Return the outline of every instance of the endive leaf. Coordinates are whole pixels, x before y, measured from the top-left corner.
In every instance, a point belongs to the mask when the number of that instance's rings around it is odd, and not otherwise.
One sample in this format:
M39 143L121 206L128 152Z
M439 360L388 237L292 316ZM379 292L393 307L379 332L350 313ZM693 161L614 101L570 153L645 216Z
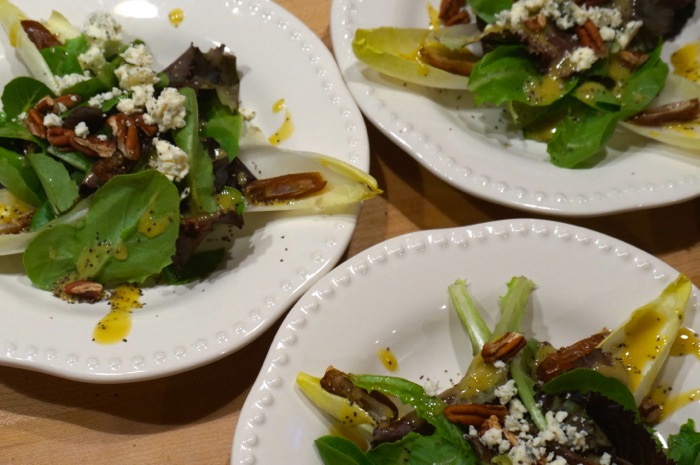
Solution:
M245 212L257 212L287 210L319 210L361 202L381 193L376 180L369 174L347 163L335 158L315 153L284 149L268 143L258 128L246 128L237 157L260 178L270 178L294 173L319 172L328 183L320 192L303 198L280 202L260 204L247 204Z
M320 378L314 377L301 371L297 376L297 384L302 391L318 408L332 416L335 419L344 424L350 419L353 425L358 425L367 424L375 427L376 423L367 412L348 399L330 393L323 388L320 383Z
M468 77L451 73L429 65L421 60L419 51L431 40L435 40L435 32L427 29L382 27L374 29L357 29L353 44L353 52L360 61L371 68L383 74L412 83L428 87L463 90L467 89Z
M603 351L611 353L613 358L621 362L626 368L628 377L627 386L632 393L638 406L649 392L656 377L668 356L672 345L683 323L685 309L691 293L692 284L687 276L680 274L657 298L635 310L626 321L613 331L599 346Z
M20 57L32 76L41 81L49 87L54 94L58 94L59 90L55 77L40 52L23 29L20 22L27 18L18 7L6 0L0 0L0 20L10 40L10 44L15 47Z

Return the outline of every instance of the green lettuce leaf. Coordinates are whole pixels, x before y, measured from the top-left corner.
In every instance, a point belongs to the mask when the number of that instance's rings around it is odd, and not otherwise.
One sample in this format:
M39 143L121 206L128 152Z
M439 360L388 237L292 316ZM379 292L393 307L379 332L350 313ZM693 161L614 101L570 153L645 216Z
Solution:
M430 87L461 90L466 89L469 81L467 77L451 73L429 65L420 60L419 51L424 44L431 39L433 33L430 29L384 27L372 29L357 29L352 45L354 54L361 62L385 75L423 86Z
M700 465L700 432L695 432L695 423L693 419L689 419L685 424L681 426L679 433L669 436L668 445L668 450L667 455L679 465Z
M97 281L105 284L129 282L139 283L159 272L171 263L179 228L179 213L180 195L173 183L162 174L152 169L142 172L114 177L93 195L78 205L69 213L55 220L41 230L27 248L23 258L27 275L35 286L44 289L50 289L63 279Z

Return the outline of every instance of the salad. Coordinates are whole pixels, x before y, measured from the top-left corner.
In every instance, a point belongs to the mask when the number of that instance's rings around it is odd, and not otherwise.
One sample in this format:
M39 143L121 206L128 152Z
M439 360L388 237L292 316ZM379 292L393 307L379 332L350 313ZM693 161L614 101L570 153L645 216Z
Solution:
M76 27L55 10L46 21L30 20L10 2L0 1L0 18L12 44L32 75L13 78L3 90L0 129L0 248L2 254L22 251L25 270L34 285L71 299L94 301L105 297L105 289L119 284L152 282L183 283L205 276L225 257L225 248L199 253L198 246L219 224L242 226L244 212L296 209L314 211L361 201L380 193L374 178L346 163L323 155L285 150L274 146L253 126L239 102L239 76L235 56L223 45L204 51L192 45L167 68L155 70L155 59L142 39L126 39L120 24L108 13L97 11L90 15L81 29Z
M357 29L353 43L353 52L358 59L372 69L404 81L435 88L470 90L477 106L501 106L510 125L519 128L524 137L546 143L551 162L558 167L579 168L591 166L602 158L606 144L619 123L660 140L688 148L697 142L699 84L670 71L669 66L661 58L663 42L678 32L695 7L694 2L673 2L658 12L644 2L576 2L565 0L483 1L443 0L439 11L429 6L430 28L393 28ZM676 135L668 138L658 136L659 129L674 125Z
M330 366L321 379L303 372L298 374L297 383L303 393L330 419L333 431L343 434L330 434L317 439L315 444L320 457L327 464L384 464L403 463L426 464L441 463L464 464L494 463L621 464L633 463L696 464L700 457L700 436L691 417L664 445L651 428L672 408L650 398L652 384L665 362L682 327L684 314L692 286L687 276L679 275L657 298L632 312L624 323L612 331L605 329L567 347L557 347L522 334L521 323L535 283L523 276L512 278L499 302L500 318L492 329L485 323L464 281L458 280L448 288L452 303L471 340L473 357L464 376L449 388L439 392L429 383L425 386L394 376L348 374Z

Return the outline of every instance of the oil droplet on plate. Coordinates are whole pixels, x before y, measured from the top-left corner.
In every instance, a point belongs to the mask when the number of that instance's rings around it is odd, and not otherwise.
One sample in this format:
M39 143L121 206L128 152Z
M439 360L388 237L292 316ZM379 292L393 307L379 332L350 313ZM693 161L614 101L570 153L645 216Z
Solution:
M113 344L125 340L130 332L132 324L131 315L134 310L143 307L140 301L141 291L138 286L131 284L119 285L113 290L109 300L111 311L100 320L94 330L93 335L94 341L101 344Z
M700 401L700 388L691 389L680 393L674 393L670 387L660 386L652 391L649 396L654 403L660 407L661 411L661 415L659 421L662 421L681 408L693 402Z
M398 361L393 352L391 352L390 348L386 347L381 349L377 351L377 355L380 361L385 368L389 371L394 371L398 369Z
M284 99L280 99L273 104L272 111L277 114L283 110L285 111L285 118L279 129L271 136L267 140L272 144L276 146L291 136L294 130L294 125L289 111L286 107Z
M173 8L168 15L168 18L170 22L174 27L178 27L182 22L184 19L184 11L180 8Z
M679 331L678 335L674 341L670 353L671 356L682 356L693 355L700 360L700 335L689 328L684 327Z
M670 61L674 68L674 73L696 82L700 83L700 41L694 41L685 45L672 54Z

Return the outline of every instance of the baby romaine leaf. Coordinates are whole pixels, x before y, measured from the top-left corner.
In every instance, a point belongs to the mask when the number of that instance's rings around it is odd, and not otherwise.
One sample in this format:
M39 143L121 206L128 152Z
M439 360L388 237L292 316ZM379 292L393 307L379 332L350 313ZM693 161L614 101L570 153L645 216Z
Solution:
M512 0L470 0L469 5L474 13L489 24L494 22L496 14L504 10L512 8Z
M577 368L564 373L560 375L548 382L542 387L544 391L551 394L562 393L568 391L574 391L582 393L595 392L600 394L622 406L624 409L634 413L636 421L639 421L639 414L634 397L627 387L621 381L604 375L592 369L581 368Z
M488 102L496 105L500 105L511 101L528 102L525 85L528 81L540 75L534 63L528 55L526 48L522 46L500 46L487 54L474 65L469 80L469 88L474 94L475 102L478 106Z
M83 70L78 60L78 56L89 49L86 39L82 34L76 37L65 41L63 45L45 48L40 50L41 54L55 76L61 76L71 74L82 74Z
M373 463L385 465L430 465L439 464L462 465L479 465L480 461L474 453L465 454L463 447L456 447L454 443L443 435L437 432L426 436L411 432L398 441L390 443L383 443L369 450L367 454ZM468 447L467 442L462 439L461 443Z
M244 121L242 115L233 113L228 106L224 105L217 97L212 99L210 107L207 112L207 116L203 126L203 136L210 137L217 141L226 152L230 162L237 156L240 138L243 128Z
M362 450L353 442L341 436L333 435L326 435L315 440L315 445L325 465L376 465L376 463L368 458ZM388 462L376 462L379 463L388 464Z
M214 184L213 161L205 151L199 137L199 123L197 97L194 89L187 87L178 90L186 99L186 126L173 131L173 137L176 145L188 154L189 167L190 171L186 179L191 190L191 209L196 213L214 213L218 209L214 197Z
M442 415L446 404L441 400L433 396L429 396L421 386L411 381L402 378L390 376L370 375L359 375L351 374L350 378L353 384L370 392L374 390L399 398L402 402L413 406L420 417L428 420Z
M36 208L40 206L46 198L38 177L28 162L26 158L13 151L0 147L0 184L6 188L22 201Z
M693 419L688 419L687 423L681 426L679 433L670 435L668 441L668 450L667 455L676 462L677 465L700 465L700 432L695 432L695 423Z
M599 153L601 149L611 137L615 129L618 120L617 113L601 113L591 108L587 108L574 115L570 115L565 118L558 127L554 136L547 146L547 150L554 165L565 168L574 168Z
M1 98L3 109L9 119L15 118L30 109L38 101L45 96L52 96L53 94L50 88L40 81L30 77L25 76L21 76L10 81L4 88Z
M375 390L384 394L396 397L405 404L410 405L415 409L417 415L435 427L434 440L444 444L449 444L452 449L457 452L453 457L462 457L464 461L453 462L449 460L440 463L453 463L458 464L479 463L476 454L468 443L464 440L462 430L456 425L448 421L444 415L445 402L436 397L428 395L420 385L399 377L371 375L355 375L351 374L350 378L353 384L370 392ZM410 461L405 463L413 463L417 464L434 462L422 462L417 458L421 455L416 455L416 462ZM474 462L467 461L473 458Z
M46 195L51 204L54 211L57 215L66 211L72 207L78 198L78 186L71 178L66 166L45 153L38 152L27 155L29 162L40 181Z
M91 280L107 284L118 282L142 282L171 263L179 228L179 213L180 195L175 185L162 174L154 170L147 170L139 173L117 176L109 180L103 187L64 216L58 218L41 230L27 248L24 254L24 266L31 281L39 288L50 289L62 279Z
M649 54L648 60L632 74L625 84L621 97L621 107L619 115L619 120L625 120L647 107L652 100L660 93L664 86L669 72L669 66L660 58L661 46L658 46L653 52Z
M17 139L32 142L39 143L39 139L32 135L26 125L16 121L3 121L0 125L0 138L9 139Z

